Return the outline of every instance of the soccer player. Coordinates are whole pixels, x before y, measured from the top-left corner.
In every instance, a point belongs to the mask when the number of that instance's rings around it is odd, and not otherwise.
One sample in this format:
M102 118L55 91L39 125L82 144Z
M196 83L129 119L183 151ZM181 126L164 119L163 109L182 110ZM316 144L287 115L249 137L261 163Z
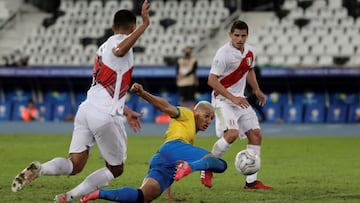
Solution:
M139 119L141 115L125 107L125 100L127 92L130 86L131 78L134 63L132 48L136 41L144 32L150 24L149 12L150 4L147 0L143 2L141 15L143 22L138 28L136 24L136 16L128 10L120 10L115 13L112 27L114 34L103 44L99 48L97 52L93 70L93 83L87 93L87 98L80 106L75 118L74 125L74 129L70 146L68 158L62 158L58 157L41 164L37 161L33 162L15 177L12 186L12 190L16 192L22 189L36 178L40 176L74 175L82 171L88 159L92 147L97 144L100 152L105 161L105 167L99 169L91 174L81 183L70 191L55 196L55 202L60 203L68 203L97 189L108 185L111 180L119 176L123 173L123 166L126 159L127 144L127 135L125 130L124 121L127 120L131 129L137 132L141 127Z
M132 87L130 91L141 97L150 103L155 107L164 113L168 114L172 118L165 135L165 140L157 152L153 155L151 159L148 173L139 189L127 187L123 187L112 190L107 190L101 189L93 192L80 199L84 203L91 200L102 199L119 202L136 203L150 202L160 196L164 190L170 187L174 180L178 181L187 175L194 171L203 170L209 171L217 173L221 173L225 171L227 167L226 162L221 159L214 156L208 151L193 145L197 131L205 131L211 123L214 116L214 110L211 104L206 101L199 101L192 110L184 107L177 107L172 105L163 98L153 95L143 89L142 85L135 83Z
M217 50L211 68L208 79L208 85L212 87L212 103L215 108L215 117L216 133L219 138L213 146L212 153L220 158L236 140L238 138L248 138L247 150L251 153L260 155L261 137L260 125L256 113L250 105L244 95L245 86L247 81L262 106L266 103L266 97L259 87L253 67L255 66L255 53L253 47L246 43L248 36L248 25L240 19L233 23L229 34L231 41L227 43ZM272 189L272 187L265 185L257 179L257 173L246 177L245 189ZM211 178L212 174L209 172L202 171L201 177L205 180Z

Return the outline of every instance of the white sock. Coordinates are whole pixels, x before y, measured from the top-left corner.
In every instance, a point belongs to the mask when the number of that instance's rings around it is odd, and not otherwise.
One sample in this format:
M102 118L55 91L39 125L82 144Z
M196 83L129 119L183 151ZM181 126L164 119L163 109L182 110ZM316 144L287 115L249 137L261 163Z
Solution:
M43 175L48 176L65 175L69 175L71 174L73 169L73 165L71 161L69 159L60 157L58 157L42 164L40 174Z
M257 154L260 158L260 147L261 149L260 145L254 145L248 144L247 146L247 150L252 154ZM246 182L248 183L252 183L257 180L257 173L251 175L248 175L246 178Z
M212 154L213 154L218 157L220 157L228 150L231 145L232 144L230 144L226 141L224 137L222 137L216 141L213 146L212 150Z
M68 200L77 198L85 195L98 189L108 185L111 180L115 178L114 177L110 170L108 168L104 167L94 172L85 178L85 180L76 187L70 191L66 193L68 195L66 195Z

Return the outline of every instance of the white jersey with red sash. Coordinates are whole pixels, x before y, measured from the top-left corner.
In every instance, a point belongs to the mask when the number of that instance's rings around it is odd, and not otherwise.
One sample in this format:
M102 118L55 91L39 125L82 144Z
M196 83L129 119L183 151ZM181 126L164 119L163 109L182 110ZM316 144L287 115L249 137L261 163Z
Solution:
M115 35L111 37L104 43L100 46L96 54L93 70L93 86L88 90L86 102L90 103L96 108L105 113L108 113L112 115L121 115L123 112L127 92L130 86L132 73L134 62L132 48L122 57L118 57L113 54L112 49L128 36L124 35L119 35Z
M255 53L253 47L245 43L243 54L239 50L233 47L230 42L219 48L217 51L212 64L210 72L212 74L219 76L219 80L222 85L231 93L235 96L244 96L244 94L246 83L246 77L250 68L253 68L255 65ZM223 98L223 96L213 92L213 96L217 98Z

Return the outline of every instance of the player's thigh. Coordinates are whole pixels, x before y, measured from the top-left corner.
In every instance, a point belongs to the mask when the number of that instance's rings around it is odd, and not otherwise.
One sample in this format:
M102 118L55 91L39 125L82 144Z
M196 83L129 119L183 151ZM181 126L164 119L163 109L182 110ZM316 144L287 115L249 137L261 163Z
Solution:
M224 136L224 131L232 129L237 130L239 129L238 122L237 122L239 118L240 112L240 108L235 105L229 103L225 101L217 101L215 104L215 120L216 134L219 138L220 137Z
M105 115L106 119L100 122L104 124L98 127L98 128L93 130L95 135L95 139L99 149L101 155L109 165L114 166L120 165L126 160L126 156L127 146L126 147L127 140L127 136L124 125L122 119L118 116Z
M146 177L148 178L145 178L141 187L139 188L142 190L144 197L144 202L150 202L160 196L163 191L158 181L158 180L155 179L151 177ZM165 188L164 190L172 184L170 183L171 184L166 184ZM161 174L157 174L157 176L161 176ZM155 175L154 173L153 175Z
M165 143L161 148L160 151L161 155L171 162L175 164L178 160L182 160L186 161L191 162L198 160L205 156L205 155L210 154L210 152L202 148L194 146L190 144L185 143L179 140L176 140Z
M256 114L253 108L249 107L245 109L244 109L238 123L238 126L240 126L240 133L242 136L246 135L244 134L250 130L259 129L260 129L260 127L258 119Z
M88 115L87 115L90 110L83 106L80 106L78 111L75 117L74 124L74 129L72 134L72 138L69 150L69 153L72 154L74 153L77 154L87 151L95 144L93 135L88 125L88 123L87 119Z
M144 180L143 185L144 186L146 182L145 181L145 180L152 179L158 183L158 187L160 188L160 194L172 184L174 180L174 175L176 168L176 161L172 161L168 159L168 158L164 156L158 151L157 153L156 153L151 157L149 166L150 168L147 175Z

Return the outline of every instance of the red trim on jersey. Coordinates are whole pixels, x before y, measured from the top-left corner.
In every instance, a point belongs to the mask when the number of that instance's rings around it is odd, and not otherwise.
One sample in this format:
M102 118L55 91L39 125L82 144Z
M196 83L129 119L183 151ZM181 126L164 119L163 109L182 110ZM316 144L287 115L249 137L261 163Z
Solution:
M131 80L132 76L133 67L131 67L128 71L123 74L122 81L119 94L119 99L124 96L125 96L127 92L130 87Z
M227 88L233 85L239 81L249 70L252 63L253 63L254 57L252 52L250 50L243 59L238 67L231 73L219 81L225 88ZM248 63L248 60L249 56L251 60L251 64Z
M95 61L93 69L93 76L95 79L96 83L98 83L102 85L110 95L112 97L114 97L117 73L112 69L107 66L101 61L100 56L97 55ZM129 69L123 74L122 78L121 87L120 85L119 99L126 95L126 93L130 86L132 75L132 73L133 67Z
M107 66L101 61L100 56L97 55L95 61L93 69L93 75L95 79L96 83L102 84L101 85L105 88L116 82L116 72Z

